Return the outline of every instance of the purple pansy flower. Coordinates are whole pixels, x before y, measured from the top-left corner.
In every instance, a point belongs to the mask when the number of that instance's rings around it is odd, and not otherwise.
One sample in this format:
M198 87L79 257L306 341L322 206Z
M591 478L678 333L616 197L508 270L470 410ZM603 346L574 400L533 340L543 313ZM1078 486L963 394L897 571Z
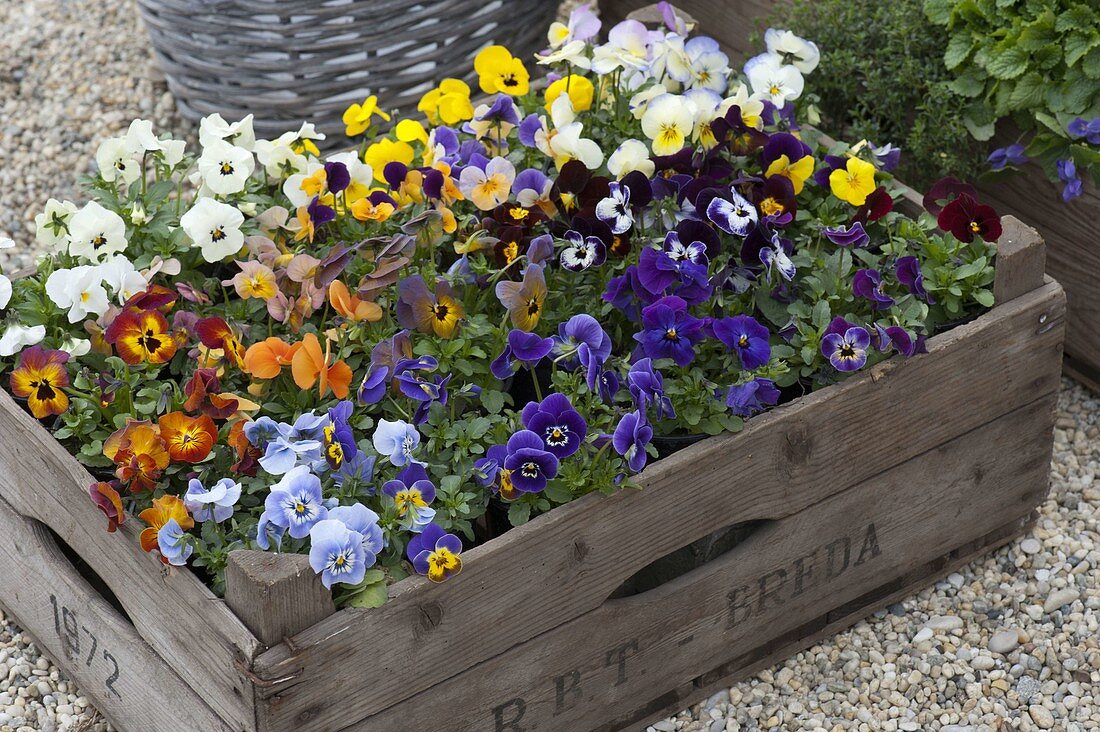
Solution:
M562 249L560 256L560 262L565 269L574 272L583 271L591 267L601 265L606 259L606 246L600 238L595 236L584 236L575 230L569 230L562 236L568 245Z
M895 303L894 299L883 291L884 283L881 273L872 269L859 269L853 277L852 289L854 296L870 301L873 309L878 310L888 309Z
M722 230L728 233L743 237L757 224L759 217L756 207L735 189L730 188L730 200L720 197L716 197L711 200L706 209L706 217Z
M455 535L448 533L438 524L432 523L427 525L421 533L411 538L407 547L407 555L416 572L427 577L434 582L441 582L460 572L462 568L462 561L460 555L462 548L461 540Z
M560 367L566 369L575 369L578 365L586 369L586 379L589 389L595 389L604 364L610 355L612 344L611 338L603 329L595 318L587 314L577 314L558 327L558 335L553 337L554 348L553 352Z
M1084 137L1090 145L1100 145L1100 115L1089 121L1079 117L1071 121L1067 126L1067 131L1071 137L1078 139Z
M875 346L880 352L886 353L893 348L906 357L910 357L917 352L917 343L907 330L899 326L894 325L885 327L875 324L876 333Z
M870 150L879 169L885 172L891 172L895 170L900 160L901 149L895 146L891 143L888 143L880 147L870 144Z
M578 451L587 433L587 423L565 395L555 393L547 396L541 403L529 402L524 408L521 415L524 426L541 437L546 449L560 459L566 458Z
M910 293L931 304L935 302L926 291L923 284L923 276L919 260L916 256L905 256L898 258L895 267L895 273L898 280Z
M770 246L763 246L758 253L759 261L765 266L765 278L769 281L773 269L778 272L781 277L788 282L792 280L796 272L796 268L789 255L787 240L782 239L778 236L778 232L772 232Z
M702 339L701 329L704 322L688 314L687 303L677 296L665 296L642 310L642 331L633 336L640 343L646 355L654 359L671 358L678 366L685 366L691 363L694 358L694 344Z
M344 163L337 161L328 161L324 165L326 176L326 184L329 191L335 194L344 190L349 186L351 181L349 171Z
M365 405L376 404L384 397L389 383L389 367L372 363L362 381L357 393L358 402Z
M828 239L833 243L842 247L864 247L870 242L870 238L865 229L862 223L857 221L849 226L842 225L835 227L824 227L823 232Z
M1065 184L1062 194L1063 202L1068 202L1082 195L1083 193L1083 184L1077 172L1075 163L1071 158L1057 160L1056 166L1059 179Z
M319 196L315 196L308 205L307 210L309 217L315 226L320 226L335 219L336 215L335 210L331 207L320 203Z
M743 370L754 370L767 364L771 356L768 329L750 315L738 315L714 320L711 325L714 336L729 349L736 352Z
M422 356L415 359L402 359L394 366L394 375L399 389L405 396L418 402L418 406L413 417L413 424L422 424L426 419L431 405L437 402L445 406L448 401L448 393L446 387L453 375L449 374L445 377L435 376L428 380L417 372L423 371L432 372L439 366L437 360L429 356Z
M735 415L747 418L761 412L768 406L773 406L777 403L781 393L772 380L758 377L745 383L729 387L726 396L726 404Z
M655 295L662 294L675 283L689 284L694 283L705 284L707 279L707 268L709 261L706 255L706 246L702 241L684 245L675 231L670 231L666 235L663 247L659 249L648 247L644 248L639 256L638 269L638 278L643 287L649 292Z
M489 108L485 111L476 117L476 121L491 121L499 124L503 123L515 126L520 124L520 121L517 108L511 97L505 94L498 94Z
M268 534L266 530L268 526L275 526L287 532L294 538L305 538L315 523L327 517L327 509L323 502L320 479L309 471L308 466L297 466L288 471L279 482L272 486L264 504L265 508L259 521L257 543L264 551L269 548Z
M866 329L860 326L852 326L843 333L829 333L821 340L821 352L839 372L849 372L859 370L867 361L867 350L870 344L870 337Z
M524 493L533 493L543 491L548 481L557 475L559 464L558 458L552 453L546 450L546 446L542 438L532 430L519 430L509 438L506 447L506 456L502 466L508 470L513 485L516 491Z
M647 459L646 447L652 439L653 431L646 419L644 414L637 410L623 415L616 427L612 439L612 443L615 450L626 459L629 469L636 473L641 471L645 466Z
M1022 165L1027 162L1027 158L1024 152L1024 145L1016 143L1002 148L994 149L988 156L987 161L993 171L1002 170L1008 166L1017 166Z
M388 480L382 487L382 493L393 499L398 517L405 528L413 532L418 532L431 522L435 515L435 510L429 506L436 496L436 488L430 480L423 478L407 484L401 479Z
M655 419L673 419L676 415L671 399L665 394L663 387L663 378L660 372L654 368L650 358L642 358L632 365L627 375L628 390L637 408L641 413L646 414L650 403L655 407Z
M358 449L349 421L353 411L352 401L344 400L328 410L329 424L323 428L325 455L332 469L339 469L345 460L355 457Z
M242 489L241 484L229 478L221 478L211 489L207 490L198 479L193 478L189 481L187 491L183 498L184 505L191 513L195 520L203 522L213 520L216 524L226 520L234 514L234 507L241 495Z
M550 354L554 347L554 341L550 338L544 338L534 333L527 332L517 329L512 329L507 336L507 342L502 353L493 360L490 365L491 372L499 379L503 380L513 375L520 366L531 369Z
M365 554L365 561L368 568L374 565L378 555L385 546L385 539L379 520L378 514L361 503L355 503L349 506L339 506L332 508L329 512L328 519L340 521L350 530L362 535L362 544Z

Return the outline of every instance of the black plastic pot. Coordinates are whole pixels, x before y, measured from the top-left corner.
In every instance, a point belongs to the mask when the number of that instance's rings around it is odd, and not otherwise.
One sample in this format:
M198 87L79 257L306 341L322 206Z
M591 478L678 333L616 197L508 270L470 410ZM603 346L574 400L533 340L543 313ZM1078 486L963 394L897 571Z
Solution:
M691 445L706 439L710 435L704 434L672 434L674 435L656 436L652 437L652 443L656 448L658 452L658 459L663 459Z

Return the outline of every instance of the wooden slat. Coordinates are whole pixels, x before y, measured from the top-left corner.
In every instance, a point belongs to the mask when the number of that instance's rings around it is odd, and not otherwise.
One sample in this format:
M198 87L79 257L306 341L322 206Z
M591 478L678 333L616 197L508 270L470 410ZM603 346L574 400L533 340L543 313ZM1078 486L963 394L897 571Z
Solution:
M4 585L3 603L22 627L59 662L118 730L133 732L152 730L201 730L205 732L230 732L234 729L226 725L137 632L131 624L79 575L42 524L18 515L6 500L0 498L0 572ZM165 616L162 621L170 624L174 618Z
M1096 277L1100 269L1100 191L1090 185L1086 186L1085 195L1067 204L1062 201L1059 187L1049 181L1040 168L1028 165L1021 174L1007 177L997 182L979 184L980 200L991 205L1001 214L1012 214L1036 228L1047 244L1046 271L1063 285L1066 292L1068 310L1065 349L1086 376L1086 383L1100 372L1100 278Z
M611 600L579 618L478 665L362 723L345 728L347 732L399 728L467 730L512 729L617 729L648 715L643 703L697 682L700 668L716 668L724 661L766 656L773 643L837 620L870 613L877 596L868 594L969 542L1031 513L1047 491L1056 393L1052 393L760 531L728 553L664 585L637 596ZM724 487L737 493L736 483Z
M741 521L782 518L1058 389L1064 297L1057 283L1051 283L928 342L929 354L907 360L893 359L843 383L811 395L752 421L742 433L709 439L652 466L641 476L642 490L590 496L568 504L467 553L464 574L438 587L416 577L393 586L389 603L375 611L345 610L257 657L254 669L260 677L285 680L266 690L258 714L264 728L277 732L308 723L323 731L374 714L464 668L598 607L614 588L649 561L727 525ZM328 702L352 674L362 680L362 693L344 697L338 708ZM875 440L850 440L852 429L868 435L897 434L905 438L887 449ZM644 536L648 554L637 552L638 536Z
M226 570L226 602L264 646L271 646L329 616L336 612L331 591L325 588L309 563L309 557L301 554L290 554L249 550L236 550L229 554Z
M1044 281L1046 247L1043 239L1035 229L1024 224L1013 216L1005 216L1002 220L1003 233L998 242L998 251L993 292L996 303L1005 302L1040 287Z
M113 535L106 531L106 519L86 494L94 479L46 430L18 406L7 392L0 389L0 494L19 515L40 521L55 531L100 577L116 595L142 638L234 729L255 729L255 700L251 684L236 670L239 664L247 666L259 648L258 641L225 605L187 569L165 573L158 559L142 551L137 540L143 523L133 516Z

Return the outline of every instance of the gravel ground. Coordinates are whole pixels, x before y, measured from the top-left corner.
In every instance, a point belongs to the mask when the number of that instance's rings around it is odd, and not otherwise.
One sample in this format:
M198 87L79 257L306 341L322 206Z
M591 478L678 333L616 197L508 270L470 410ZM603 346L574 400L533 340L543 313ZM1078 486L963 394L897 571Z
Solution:
M1091 690L1100 685L1100 574L1100 553L1096 521L1100 487L1094 485L1100 434L1097 398L1066 380L1060 400L1051 493L1034 533L842 634L655 726L650 730L754 730L999 732L1003 730L1100 730L1100 707ZM157 130L186 134L163 84L148 70L150 55L132 3L101 0L0 0L0 174L0 236L11 236L19 245L4 264L7 270L34 260L32 218L49 196L75 198L75 179L89 170L97 140L123 131L134 116L152 119ZM0 732L87 732L111 729L81 694L23 632L0 613Z

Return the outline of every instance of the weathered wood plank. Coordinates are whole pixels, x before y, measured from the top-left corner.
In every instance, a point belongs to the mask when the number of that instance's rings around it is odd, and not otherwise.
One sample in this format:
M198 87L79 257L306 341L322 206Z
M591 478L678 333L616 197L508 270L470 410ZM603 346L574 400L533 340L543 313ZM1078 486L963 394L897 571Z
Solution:
M730 687L739 680L771 667L857 623L873 611L900 601L925 588L936 578L945 576L990 553L1028 530L1035 523L1036 511L1028 516L1013 521L962 547L930 561L869 594L868 603L847 614L837 615L831 613L824 619L819 619L778 639L774 645L755 650L750 656L734 659L698 677L682 687L678 696L664 695L637 712L632 719L640 720L624 724L623 719L613 724L608 729L624 728L642 732L649 723L666 717L710 697L713 693Z
M1100 374L1100 281L1095 274L1100 271L1100 191L1087 184L1084 196L1067 204L1061 200L1060 188L1048 180L1039 168L1028 165L1020 175L1009 176L995 182L979 184L980 200L991 205L1001 214L1012 214L1036 228L1047 243L1046 271L1063 285L1066 292L1068 310L1065 350L1082 368L1087 383L1096 381L1088 376Z
M4 583L4 604L23 628L33 635L42 647L64 665L66 671L94 701L96 706L119 730L141 732L148 730L196 730L222 732L242 729L226 725L135 630L133 626L78 573L42 524L18 515L6 500L0 499L0 575ZM164 617L162 622L173 623L173 617Z
M55 531L103 580L117 596L142 638L234 729L253 729L255 701L252 687L236 668L240 664L248 665L260 646L256 639L222 601L187 569L165 573L158 559L141 551L137 537L143 525L133 516L114 535L105 531L105 519L85 493L94 481L86 469L57 442L44 427L21 409L6 391L0 390L0 494L18 514L41 521Z
M444 723L451 730L618 729L637 718L639 702L693 683L702 668L714 668L727 660L766 654L770 644L790 633L869 611L867 593L1031 512L1047 492L1056 394L1052 393L796 514L764 527L731 551L666 584L636 596L605 601L601 607L491 659L346 730L437 728Z
M225 601L230 608L265 646L271 646L327 617L336 611L331 591L325 588L310 566L308 555L289 554L248 550L238 550L230 553L227 564Z
M1005 302L1040 287L1044 281L1046 247L1042 238L1036 230L1012 216L1005 216L1002 220L1003 233L999 240L993 292L995 303Z
M709 439L652 466L640 478L643 490L589 496L560 508L467 553L463 575L437 587L420 577L393 586L389 603L374 612L344 610L258 657L253 670L263 678L286 679L263 691L259 717L270 731L292 730L307 722L320 731L371 715L442 680L457 665L484 660L599 606L615 587L647 562L727 525L741 521L782 518L1058 389L1064 298L1054 282L929 341L929 355L882 363L861 375L753 420L743 433ZM328 701L350 673L363 678L365 693L344 699L338 709ZM897 434L899 443L886 448L874 441L848 439L851 428L866 434ZM649 555L636 552L637 536L645 536Z

